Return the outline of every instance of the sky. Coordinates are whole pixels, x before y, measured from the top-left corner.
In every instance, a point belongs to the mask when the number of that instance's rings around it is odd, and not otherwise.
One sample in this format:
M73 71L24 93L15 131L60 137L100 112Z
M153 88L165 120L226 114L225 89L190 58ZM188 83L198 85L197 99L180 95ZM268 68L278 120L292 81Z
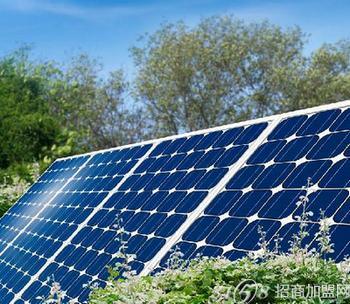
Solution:
M181 19L193 26L202 18L213 15L230 14L248 21L258 21L267 19L274 23L285 27L297 25L310 35L305 52L311 52L325 42L335 42L341 39L350 38L350 0L292 0L288 1L230 0L151 0L147 1L135 0L70 0L0 0L0 56L5 55L24 44L32 45L34 54L39 58L52 59L63 62L73 55L83 51L99 59L104 65L106 73L118 68L124 68L130 76L134 73L133 63L128 49L137 43L137 39L145 32L152 33L164 22L174 22Z

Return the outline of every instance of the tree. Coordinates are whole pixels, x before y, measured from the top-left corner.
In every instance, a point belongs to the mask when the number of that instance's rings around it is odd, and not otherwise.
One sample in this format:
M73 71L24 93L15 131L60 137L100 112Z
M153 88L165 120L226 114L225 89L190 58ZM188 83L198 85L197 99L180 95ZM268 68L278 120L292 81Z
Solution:
M67 129L77 131L80 136L80 144L88 150L118 146L138 141L144 138L147 130L147 121L143 116L143 110L130 100L130 96L129 85L122 70L117 70L112 72L105 78L101 77L102 65L96 60L90 57L86 54L81 54L73 58L67 68L62 70L60 78L52 83L51 92L51 97L52 111L61 117L63 124Z
M340 100L349 97L349 49L346 44L324 46L308 57L304 55L304 46L306 42L306 35L297 27L285 29L267 22L249 23L228 16L203 19L196 27L189 28L182 22L174 24L166 24L153 34L143 37L144 44L133 48L132 52L138 71L135 85L138 98L144 103L154 124L155 133L159 135L179 133L262 116L322 103Z
M52 145L58 133L58 127L54 118L48 114L48 108L44 98L43 89L43 83L40 77L37 76L26 55L27 53L26 49L21 49L0 61L0 168L5 168L16 162L30 162L39 159L43 147Z
M315 106L326 103L330 103L347 99L350 97L350 45L349 41L341 41L335 44L325 44L314 52L306 60L306 64L303 69L301 75L297 78L292 79L289 85L285 91L286 106L286 110L293 110L308 107Z
M96 60L85 54L81 54L72 58L65 66L51 61L43 62L31 59L31 49L26 46L0 59L0 169L24 162L31 162L45 159L44 163L48 163L58 157L75 154L89 150L118 146L138 141L146 137L148 121L144 116L144 110L131 100L129 86L123 71L119 70L113 71L106 77L101 77L102 65Z

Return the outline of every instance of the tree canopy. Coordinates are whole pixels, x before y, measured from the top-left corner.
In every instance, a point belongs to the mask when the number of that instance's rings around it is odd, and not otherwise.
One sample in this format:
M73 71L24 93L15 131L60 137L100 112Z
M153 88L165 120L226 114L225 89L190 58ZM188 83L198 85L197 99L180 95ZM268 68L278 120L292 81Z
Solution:
M50 114L49 107L44 98L45 93L43 83L36 70L29 62L26 54L21 51L14 54L4 59L0 63L0 168L8 167L11 163L27 161L30 162L39 157L43 147L52 146L58 133L57 120Z
M286 111L347 99L350 95L350 42L345 40L335 44L324 44L310 54L306 53L307 36L299 27L283 28L267 21L248 23L230 16L218 16L204 19L191 28L183 22L163 24L154 33L145 35L130 51L136 67L136 77L127 77L126 71L118 69L103 77L103 67L99 61L84 53L77 55L63 63L33 59L29 48L24 47L0 59L0 170L19 164L47 159L46 164L56 157L85 151L122 145L150 138L190 131Z
M162 25L155 33L145 36L141 45L133 48L132 52L138 71L135 84L138 97L143 101L154 124L155 133L170 134L193 130L262 116L341 100L349 97L350 89L349 75L350 61L350 44L344 41L334 45L324 45L309 55L305 54L306 35L297 27L285 29L267 22L247 23L229 16L206 18L194 27L188 27L182 22Z

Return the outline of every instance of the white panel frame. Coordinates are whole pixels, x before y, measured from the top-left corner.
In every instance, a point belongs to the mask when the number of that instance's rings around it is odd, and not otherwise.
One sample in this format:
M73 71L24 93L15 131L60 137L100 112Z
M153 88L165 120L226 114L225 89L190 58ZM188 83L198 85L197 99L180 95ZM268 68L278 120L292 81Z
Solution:
M48 259L45 263L38 271L21 290L20 292L16 294L10 304L12 304L19 300L25 291L33 282L37 280L41 274L55 259L64 249L67 245L71 244L71 242L76 235L80 232L95 215L99 211L102 209L105 204L113 195L126 180L130 176L131 176L136 169L143 161L143 160L147 158L153 149L154 149L155 145L152 145L149 149L136 163L128 173L124 175L122 179L119 182L108 194L99 204L99 205L95 207L93 211L83 222L79 224L76 230L71 234L69 238L62 243L61 247L57 250L55 254ZM96 152L94 153L86 154L90 156L86 163L85 161L84 168L88 162L95 154L100 154ZM132 146L144 146L141 144L135 144ZM121 150L125 148L123 148L113 149L116 150ZM79 172L76 172L75 176ZM27 301L26 303L31 304ZM83 166L79 170L80 170Z
M87 163L91 158L92 157L88 155L87 159L71 177L67 179L67 180L60 188L42 207L35 216L31 218L31 219L18 233L5 247L0 253L0 257L9 247L11 247L13 244L18 238L33 222L35 220L39 218L41 213L46 209L47 205L51 203L58 195L62 193L62 191L74 178L85 166ZM21 196L22 198L27 192L27 191ZM56 161L59 161L63 159L60 159ZM48 171L45 171L41 176L46 172Z
M210 190L208 194L205 198L194 211L190 213L186 221L182 224L178 230L166 243L159 252L155 255L153 259L146 264L145 267L141 273L141 275L148 275L151 271L155 269L162 259L177 242L187 230L193 223L204 211L216 196L220 193L227 183L237 172L241 167L243 163L247 160L260 144L271 132L279 122L279 118L271 121L265 121L269 123L266 128L253 143L249 145L249 147L236 163L231 166L226 174L216 186Z
M181 238L183 234L198 217L203 213L205 209L210 203L222 190L230 179L244 164L282 119L300 115L311 114L332 109L339 108L350 107L350 100L295 111L247 121L235 123L213 128L202 130L181 134L125 145L118 147L91 152L57 159L58 161L75 158L83 156L88 156L86 161L66 182L47 203L51 202L66 185L70 183L73 179L94 155L107 152L144 145L152 144L152 146L143 157L141 157L135 165L109 193L100 203L92 213L76 230L61 246L59 250L50 258L46 262L40 269L22 289L10 303L12 304L19 299L27 288L39 277L42 272L60 253L71 241L87 223L104 205L107 200L114 194L130 175L132 175L136 169L152 152L158 144L166 140L172 140L184 137L207 133L215 131L224 130L266 122L269 124L259 137L251 144L249 148L233 166L229 170L224 177L209 193L202 203L190 214L184 224L179 228L178 232L168 239L166 243L154 258L146 264L144 269L140 275L147 275L158 265L161 260L173 245ZM33 221L42 212L39 212L37 216L31 220L9 244L0 253L0 255L8 249L18 237ZM45 205L41 210L45 209Z
M249 158L256 150L259 146L265 142L267 138L279 123L288 118L303 115L311 115L320 112L333 109L338 109L350 107L350 100L306 109L305 109L272 116L264 118L264 121L272 120L270 124L238 161L229 171L221 181L214 189L214 191L207 196L198 207L190 216L182 226L178 229L178 233L173 235L173 236L152 260L147 264L145 268L141 273L141 275L148 275L158 266L162 259L169 251L182 237L187 230L199 217L203 215L205 210L216 196L222 192L229 181L246 163ZM257 121L261 122L260 118L256 120L252 120L252 122Z
M284 119L290 117L324 111L336 108L342 108L350 106L350 100L347 100L338 102L294 111L283 113L245 121L233 123L211 128L203 129L195 131L183 133L155 139L148 140L136 143L133 143L111 148L80 154L56 159L59 160L69 159L87 155L88 156L116 150L142 145L151 144L157 144L164 141L177 139L183 137L205 134L211 132L223 130L256 124L275 120L276 119Z

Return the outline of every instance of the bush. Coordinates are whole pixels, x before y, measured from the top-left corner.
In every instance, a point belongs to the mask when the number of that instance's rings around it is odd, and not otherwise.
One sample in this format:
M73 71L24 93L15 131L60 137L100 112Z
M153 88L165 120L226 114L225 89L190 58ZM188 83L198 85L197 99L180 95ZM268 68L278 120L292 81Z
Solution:
M0 171L0 218L6 212L29 187L32 182L38 178L40 170L40 167L38 163L27 165L16 165L15 167L11 167L6 170Z
M333 261L325 260L313 255L306 257L303 262L298 258L287 255L279 255L260 262L247 257L232 262L224 258L210 258L200 257L193 260L188 266L165 270L154 277L149 276L141 277L133 277L126 280L109 280L107 287L103 289L95 289L90 300L90 304L122 304L126 303L141 304L152 303L167 304L242 303L248 303L244 299L251 298L253 303L321 303L321 297L302 298L297 296L293 288L301 288L306 295L308 288L312 288L326 286L330 289L337 286L345 286L350 283L348 273L338 267ZM334 296L333 301L323 303L350 303L348 299L344 299L342 295ZM285 287L289 287L289 293L286 293Z

